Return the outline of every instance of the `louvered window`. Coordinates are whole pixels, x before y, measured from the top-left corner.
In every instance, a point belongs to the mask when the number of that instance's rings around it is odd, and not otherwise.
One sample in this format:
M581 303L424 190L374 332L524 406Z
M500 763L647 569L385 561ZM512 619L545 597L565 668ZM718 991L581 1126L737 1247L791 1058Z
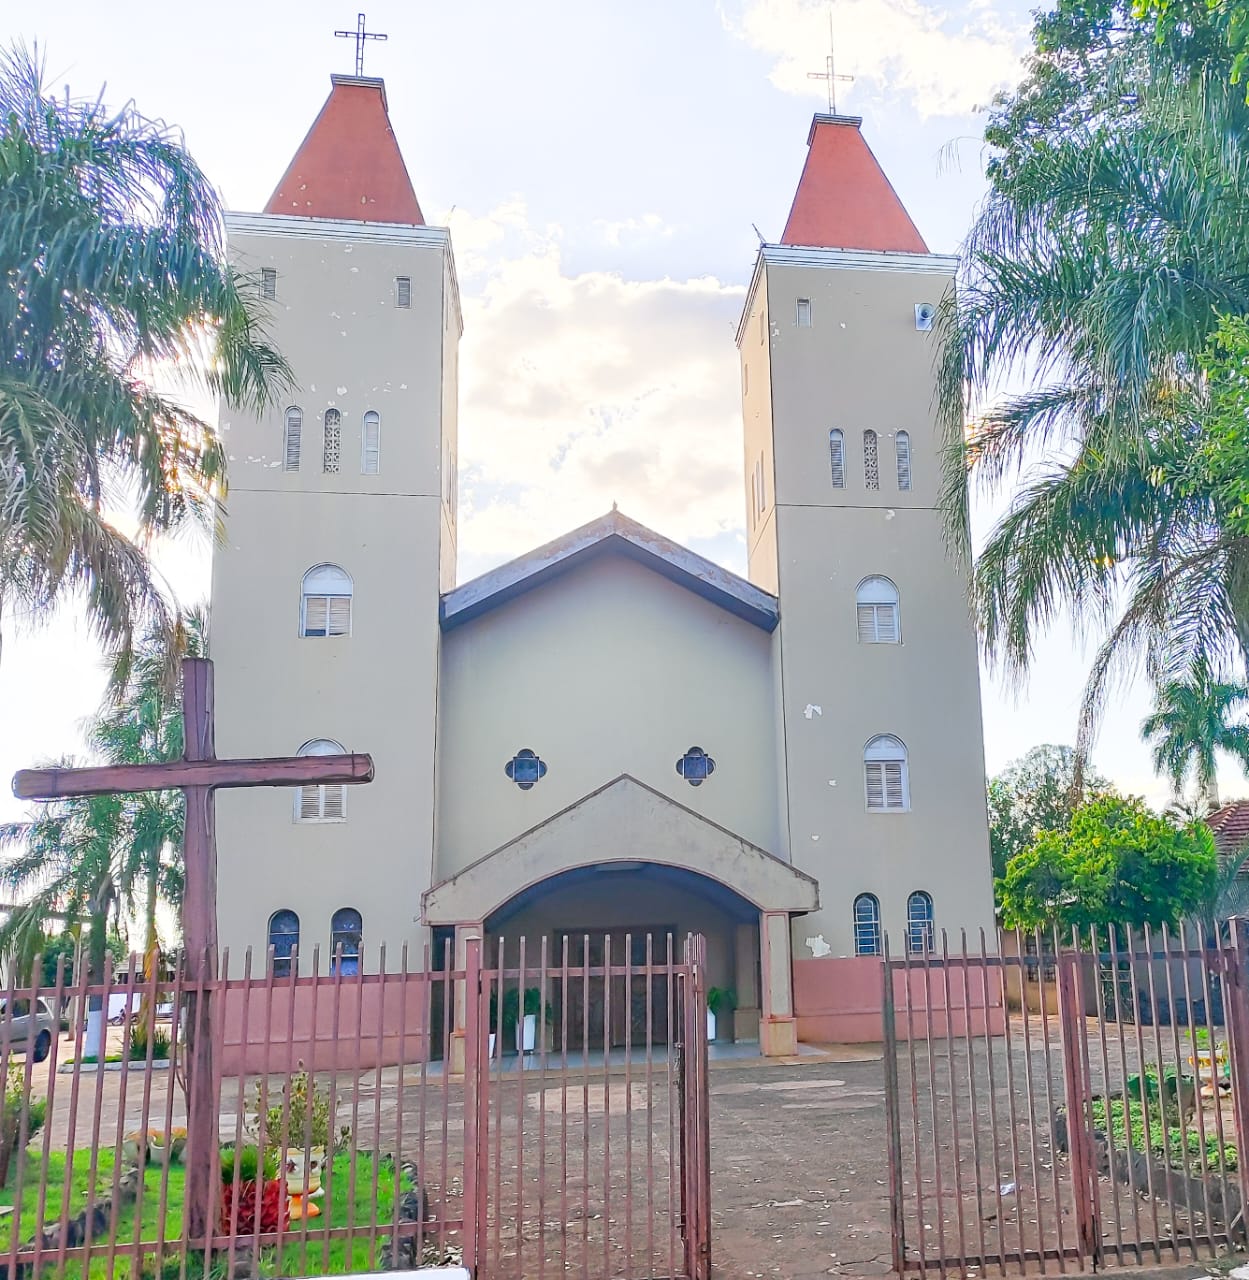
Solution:
M334 912L331 921L331 971L345 975L358 974L362 941L362 918L359 911L349 908L342 908Z
M300 470L302 428L302 411L299 407L291 406L286 410L284 423L283 466L287 472L296 472Z
M308 785L297 788L295 802L295 817L298 822L332 822L345 820L345 799L346 787L342 784L325 784L321 785ZM344 748L334 740L318 739L304 744L296 754L303 756L319 756L344 754Z
M845 487L845 445L843 432L839 429L832 429L829 434L830 464L832 487L840 489Z
M922 954L931 953L935 948L935 933L933 900L926 891L915 891L908 897L907 910L907 927L908 949L912 954Z
M908 492L911 488L911 450L909 433L905 431L898 431L895 435L895 447L898 490Z
M860 643L881 644L900 644L900 608L897 588L889 579L882 577L869 577L860 584L856 592L858 638Z
M396 276L395 281L395 300L397 308L406 309L411 308L411 278L406 276Z
M272 915L269 922L268 943L272 950L271 968L274 977L288 977L292 974L295 953L298 946L300 926L299 917L295 912L288 909L282 909Z
M276 291L277 271L273 268L261 268L261 295L264 300L276 300Z
M869 490L879 490L880 485L879 480L878 436L875 431L870 429L863 432L864 473L865 488Z
M804 298L798 298L796 304L796 323L797 327L811 327L812 321L812 309L811 300Z
M907 753L904 744L895 737L884 735L871 739L864 751L865 796L867 810L873 812L897 812L909 809L909 783Z
M881 940L880 911L878 899L873 894L861 894L855 898L853 908L855 954L861 956L870 956L879 955L882 949Z
M328 474L336 473L340 470L341 450L341 412L332 408L326 411L324 418L323 471Z
M301 601L301 636L308 638L324 638L349 636L351 631L353 590L352 578L340 566L323 564L310 569L303 577Z
M380 467L380 415L374 411L365 412L362 425L361 473L365 475L378 475Z

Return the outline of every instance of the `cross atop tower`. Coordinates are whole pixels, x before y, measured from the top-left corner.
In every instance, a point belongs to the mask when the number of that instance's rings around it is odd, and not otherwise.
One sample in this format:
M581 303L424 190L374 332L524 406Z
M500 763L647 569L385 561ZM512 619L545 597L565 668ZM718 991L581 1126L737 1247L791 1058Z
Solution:
M363 61L365 41L370 40L387 41L387 34L377 33L370 33L365 30L365 13L359 13L357 27L354 31L348 30L337 30L334 34L336 38L350 38L355 40L356 44L355 74L358 78L363 76Z
M835 49L832 8L830 3L829 12L829 53L826 58L826 70L819 73L808 73L808 79L827 81L829 114L836 115L836 82L853 83L854 76L836 74L834 61Z

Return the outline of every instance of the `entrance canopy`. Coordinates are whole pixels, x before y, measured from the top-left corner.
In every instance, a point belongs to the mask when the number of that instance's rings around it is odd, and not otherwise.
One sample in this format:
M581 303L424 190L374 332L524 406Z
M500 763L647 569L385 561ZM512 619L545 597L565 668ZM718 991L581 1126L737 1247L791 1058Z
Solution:
M522 893L555 876L614 864L622 870L647 866L691 872L715 882L761 912L805 913L818 908L818 884L812 877L628 775L623 775L430 889L423 897L424 923L434 926L485 920Z

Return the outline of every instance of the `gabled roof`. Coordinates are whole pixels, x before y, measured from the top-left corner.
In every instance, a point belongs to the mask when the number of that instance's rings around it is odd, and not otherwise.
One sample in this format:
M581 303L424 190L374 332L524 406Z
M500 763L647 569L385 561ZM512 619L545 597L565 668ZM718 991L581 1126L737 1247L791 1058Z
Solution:
M622 554L768 632L774 630L779 620L777 598L697 554L660 535L613 509L610 513L450 591L441 598L441 620L444 631L460 625L602 554Z
M808 139L808 154L780 244L784 245L927 254L926 244L862 136L859 117L819 114L814 117Z
M424 219L389 119L384 82L375 78L333 75L331 92L263 211L270 214L416 225L424 225Z
M1249 801L1237 801L1224 806L1208 816L1204 821L1214 834L1217 848L1221 856L1228 857L1244 848L1249 842Z

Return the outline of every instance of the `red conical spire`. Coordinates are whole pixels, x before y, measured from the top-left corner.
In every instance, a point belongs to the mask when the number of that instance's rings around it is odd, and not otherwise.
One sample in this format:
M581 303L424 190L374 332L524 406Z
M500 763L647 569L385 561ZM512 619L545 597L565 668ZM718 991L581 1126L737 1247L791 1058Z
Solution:
M814 118L808 140L808 155L781 241L783 245L920 253L928 253L928 248L861 134L859 118L818 114Z
M424 225L424 220L389 119L383 80L373 78L333 75L331 93L264 209L265 213L321 218Z

